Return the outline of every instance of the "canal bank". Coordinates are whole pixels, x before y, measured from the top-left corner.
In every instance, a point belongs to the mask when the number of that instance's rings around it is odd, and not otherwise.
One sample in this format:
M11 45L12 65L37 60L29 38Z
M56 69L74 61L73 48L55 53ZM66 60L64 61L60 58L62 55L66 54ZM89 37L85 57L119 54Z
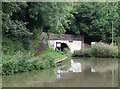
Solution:
M66 69L59 69L53 68L42 70L34 70L29 72L23 73L17 73L19 74L5 76L5 74L2 78L3 82L3 87L117 87L118 85L118 61L117 59L95 58L72 58L71 61L71 66L70 66ZM10 81L9 83L7 82ZM70 70L72 71L69 71Z
M2 74L5 75L9 75L22 72L26 72L34 70L51 69L49 68L56 67L56 65L55 60L60 58L67 57L66 60L67 61L71 59L71 55L66 53L61 52L57 52L49 48L47 49L43 52L42 53L42 54L36 57L33 57L34 53L30 52L25 54L22 52L18 52L14 55L10 56L12 55L2 55L3 60L4 59L2 63Z

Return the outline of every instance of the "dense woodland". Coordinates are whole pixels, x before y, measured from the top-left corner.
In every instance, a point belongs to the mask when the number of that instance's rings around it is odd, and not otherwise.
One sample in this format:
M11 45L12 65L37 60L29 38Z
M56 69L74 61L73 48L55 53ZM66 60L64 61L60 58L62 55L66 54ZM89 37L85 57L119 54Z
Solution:
M37 51L33 49L33 44L38 47L40 42L43 38L47 37L46 33L53 34L71 34L76 36L80 35L84 35L85 40L85 44L86 43L90 44L90 42L95 41L99 42L100 41L105 42L103 43L111 44L112 40L112 21L113 23L114 41L115 45L118 45L120 38L120 24L119 26L120 18L119 16L120 12L120 7L119 3L115 2L108 3L96 2L86 3L88 2L75 3L69 2L71 3L57 2L7 2L3 2L2 5L2 49L3 51L2 74L13 74L19 72L23 72L30 71L36 69L43 69L53 67L55 66L54 61L59 58L66 56L67 56L69 60L71 56L69 52L59 52L53 50L48 47L47 48L39 57L33 57L34 53ZM75 55L79 55L83 54L92 57L90 56L105 57L118 57L118 52L117 48L112 46L106 45L105 46L107 47L103 47L104 45L100 43L100 47L95 46L95 47L87 51L83 52L83 51L75 53ZM98 52L97 54L95 53Z
M120 34L119 20L119 3L114 2L110 3L93 2L89 3L84 2L82 3L64 3L48 2L50 3L42 2L37 3L33 2L34 3L26 2L9 2L5 3L6 2L2 3L3 19L2 18L3 24L2 22L3 30L3 48L5 52L6 48L5 50L4 47L11 42L14 49L14 45L17 51L18 49L22 50L20 46L22 45L25 49L27 49L31 48L31 45L34 39L41 36L42 32L58 34L66 34L64 33L75 35L84 35L85 37L85 42L90 43L88 42L95 41L100 41L102 40L104 42L111 43L112 37L112 20L113 22L114 38L114 42L118 42ZM8 47L8 51L10 49L12 48ZM16 45L17 42L17 47Z

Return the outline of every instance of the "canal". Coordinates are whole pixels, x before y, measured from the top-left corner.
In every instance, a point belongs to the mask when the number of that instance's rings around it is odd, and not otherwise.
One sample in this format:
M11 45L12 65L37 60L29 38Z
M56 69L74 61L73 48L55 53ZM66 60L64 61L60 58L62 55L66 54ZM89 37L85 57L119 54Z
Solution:
M118 59L100 58L72 58L71 61L70 67L59 69L61 68L55 68L44 70L36 70L24 73L20 73L13 75L6 76L2 76L2 86L5 87L117 87L118 85Z

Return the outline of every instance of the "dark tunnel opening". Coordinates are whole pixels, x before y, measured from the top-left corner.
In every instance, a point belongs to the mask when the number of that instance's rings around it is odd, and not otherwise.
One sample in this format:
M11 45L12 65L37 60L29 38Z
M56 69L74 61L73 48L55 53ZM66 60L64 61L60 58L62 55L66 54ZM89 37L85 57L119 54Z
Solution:
M65 48L69 50L69 48L67 44L63 43L61 43L61 51L64 51Z

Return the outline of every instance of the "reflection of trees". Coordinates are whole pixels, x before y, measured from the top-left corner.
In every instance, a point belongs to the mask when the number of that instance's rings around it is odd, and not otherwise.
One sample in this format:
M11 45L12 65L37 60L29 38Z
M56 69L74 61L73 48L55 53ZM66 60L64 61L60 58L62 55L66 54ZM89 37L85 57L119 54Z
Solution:
M83 72L76 73L70 72L61 72L60 75L61 79L60 77L59 81L56 82L55 85L50 85L53 86L61 86L65 87L67 86L71 87L69 86L75 87L73 86L84 87L94 87L92 86L97 87L113 87L118 86L118 72L114 70L117 70L118 66L118 60L116 59L103 59L97 58L99 59L93 58L87 58L83 59L79 58L77 58L73 60L77 63L81 63L83 67L86 67L83 70ZM91 68L95 69L95 72L91 72L90 70Z
M104 72L116 70L118 69L118 59L114 59L110 58L112 59L108 58L93 58L81 59L83 58L79 59L78 58L74 60L77 62L79 62L83 65L91 65L91 68L94 68L96 72Z
M92 66L97 72L101 72L114 71L118 69L118 60L116 59L104 59L106 60L103 59L95 61L95 58L92 65Z
M60 86L64 87L68 86L71 87L69 86L75 87L73 86L77 87L75 86L83 87L81 86L85 87L88 86L88 87L92 86L91 87L93 86L100 87L108 86L107 87L109 86L114 87L118 85L118 72L114 72L116 69L117 71L118 65L118 60L116 59L106 59L100 58L102 59L98 58L99 59L94 58L90 59L92 58L88 59L75 59L74 61L77 63L81 63L81 64L85 66L83 67L88 67L85 69L87 69L86 71L78 73L63 73L62 72L61 77L58 82L57 80L56 82L51 84L50 86L56 86L56 87ZM88 71L90 67L95 69L97 71L93 73L89 71ZM101 73L98 73L99 72Z
M53 69L49 69L51 70L37 70L25 73L22 73L14 75L7 76L3 76L3 86L12 86L16 87L14 86L20 87L18 86L22 87L29 86L30 87L31 86L35 86L32 84L36 84L36 85L41 83L42 82L48 82L48 83L52 82L56 79L56 75ZM9 80L9 84L8 82Z
M97 73L87 72L75 73L71 73L71 72L69 73L62 73L61 75L61 79L60 79L54 83L51 84L51 86L59 87L63 86L61 87L110 87L115 86L113 87L117 86L118 81L117 83L116 79L117 81L117 77L112 76L112 73L110 72ZM111 78L114 77L114 80ZM113 82L113 86L112 84Z

